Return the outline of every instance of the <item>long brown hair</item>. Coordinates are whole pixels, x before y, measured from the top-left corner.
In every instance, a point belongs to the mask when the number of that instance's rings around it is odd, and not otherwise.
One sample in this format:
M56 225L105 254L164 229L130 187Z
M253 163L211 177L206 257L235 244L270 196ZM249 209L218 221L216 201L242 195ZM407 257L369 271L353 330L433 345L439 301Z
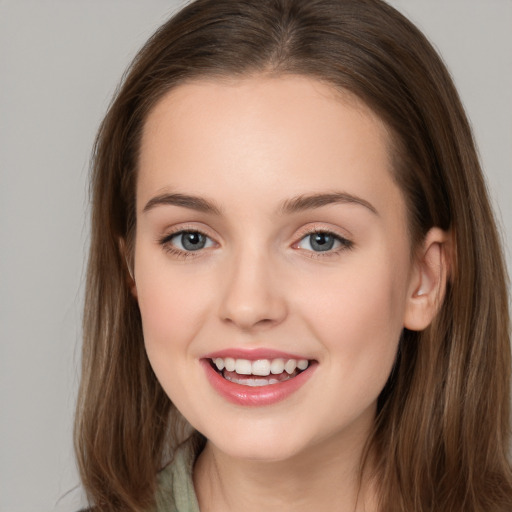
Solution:
M145 510L152 505L156 474L186 434L186 425L160 386L146 358L138 306L130 291L129 266L135 231L135 187L141 130L149 111L164 94L181 83L200 78L244 76L255 73L307 75L358 96L383 119L392 134L395 177L407 202L412 245L419 243L430 227L437 226L454 234L453 266L444 301L432 325L421 333L404 330L395 368L379 399L375 429L367 444L374 462L381 512L463 511L503 512L512 510L512 472L508 458L510 381L509 319L505 268L500 243L468 121L448 71L423 34L397 11L379 0L197 0L183 9L157 31L135 58L100 128L95 145L92 175L92 225L85 308L82 377L75 426L76 451L83 482L91 501L102 510Z

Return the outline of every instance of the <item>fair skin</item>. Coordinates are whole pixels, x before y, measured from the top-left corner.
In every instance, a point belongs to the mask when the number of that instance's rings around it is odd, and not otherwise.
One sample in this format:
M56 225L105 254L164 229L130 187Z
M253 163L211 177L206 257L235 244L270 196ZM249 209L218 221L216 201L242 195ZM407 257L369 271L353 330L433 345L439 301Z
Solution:
M341 511L374 510L374 496L366 480L358 493L358 470L364 446L375 418L377 398L391 372L402 328L423 329L433 320L446 278L445 233L433 228L413 258L407 231L407 219L403 196L392 176L387 129L373 113L353 97L314 80L298 76L278 77L255 76L231 81L196 81L182 85L169 92L149 114L143 132L139 165L133 292L139 302L148 357L162 386L184 417L209 440L195 466L194 481L201 511L303 511L335 509ZM255 349L284 352L308 361L302 384L273 402L230 400L212 385L208 353L238 350L249 353Z

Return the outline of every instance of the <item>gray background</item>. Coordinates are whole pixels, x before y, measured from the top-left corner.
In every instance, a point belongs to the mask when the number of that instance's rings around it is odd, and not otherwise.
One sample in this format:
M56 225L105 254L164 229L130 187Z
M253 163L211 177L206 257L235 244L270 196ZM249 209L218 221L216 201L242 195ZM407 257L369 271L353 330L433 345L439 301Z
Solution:
M78 375L84 264L87 245L87 178L90 149L97 128L123 70L147 37L183 2L156 0L53 0L0 0L0 419L0 512L77 511L81 501L71 442L72 419ZM391 2L417 23L439 49L452 72L473 125L489 185L506 240L512 241L512 0L396 0ZM510 269L512 259L510 249L506 250Z

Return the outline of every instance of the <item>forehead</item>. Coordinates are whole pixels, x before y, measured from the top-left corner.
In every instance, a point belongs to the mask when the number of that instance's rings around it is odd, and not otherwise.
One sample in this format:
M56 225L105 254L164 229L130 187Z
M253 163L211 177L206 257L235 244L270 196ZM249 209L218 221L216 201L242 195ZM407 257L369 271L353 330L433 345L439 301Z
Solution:
M380 141L383 146L390 147L390 136L386 126L377 115L356 96L347 91L341 91L326 83L313 78L297 75L274 76L256 75L242 78L222 79L201 79L189 81L174 88L164 95L151 110L144 125L142 141L143 146L156 141L155 137L162 128L169 130L176 129L174 136L185 139L190 135L189 128L195 134L201 135L205 130L214 129L221 135L233 135L229 131L219 132L227 122L233 126L241 124L246 128L241 133L249 132L253 140L258 134L252 121L263 120L267 123L269 128L290 130L296 137L300 132L314 142L316 133L324 139L329 129L343 116L343 122L355 120ZM207 119L218 121L214 127L206 125ZM336 137L336 133L331 131L332 138Z
M152 195L168 188L194 188L195 193L209 196L222 193L228 189L236 189L239 197L248 191L265 197L278 191L289 196L329 189L347 189L356 195L397 193L391 171L390 136L383 122L356 97L317 80L300 76L270 77L256 76L234 80L198 80L183 84L170 91L160 100L149 114L144 127L141 145L137 194L138 207Z

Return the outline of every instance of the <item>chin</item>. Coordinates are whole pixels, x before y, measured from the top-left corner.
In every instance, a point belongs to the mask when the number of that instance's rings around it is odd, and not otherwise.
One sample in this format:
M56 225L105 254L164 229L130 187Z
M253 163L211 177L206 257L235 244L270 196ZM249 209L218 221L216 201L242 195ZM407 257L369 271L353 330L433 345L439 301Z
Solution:
M208 440L219 450L230 457L249 461L268 462L276 462L289 460L299 455L306 450L312 444L303 431L298 437L289 429L285 429L283 425L277 426L271 423L270 425L256 425L234 428L225 427L221 433L207 432L205 434Z

